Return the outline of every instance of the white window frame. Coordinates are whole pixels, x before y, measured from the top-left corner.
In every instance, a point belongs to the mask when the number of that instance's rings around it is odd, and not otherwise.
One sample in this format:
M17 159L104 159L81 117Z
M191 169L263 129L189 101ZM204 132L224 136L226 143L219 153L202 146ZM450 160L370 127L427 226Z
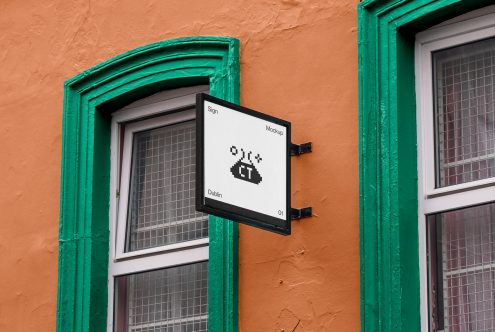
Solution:
M151 129L195 119L195 112L189 108L195 107L196 99L196 94L201 92L208 93L208 85L191 87L164 91L137 101L112 114L111 131L111 157L109 226L110 236L108 275L108 300L107 331L112 332L114 328L114 282L116 277L136 273L200 262L208 261L209 255L208 238L188 241L125 253L124 250L125 236L126 230L128 197L129 193L133 134L143 130Z
M195 119L195 110L187 110L172 114L128 124L125 128L124 139L124 146L122 162L122 179L127 179L121 183L120 194L121 197L129 197L130 181L127 181L131 174L132 148L134 134L140 131L154 129L168 125L187 121ZM121 199L119 202L116 238L116 246L115 259L122 259L159 252L166 250L174 250L194 246L208 244L208 238L194 240L176 243L168 245L133 251L129 252L125 252L126 232L127 225L126 225L128 210L128 199ZM183 222L189 221L185 219Z
M417 34L415 46L415 61L417 117L418 167L418 223L420 270L420 295L421 325L422 331L429 331L429 309L427 245L427 233L426 216L432 214L448 211L491 202L495 200L495 177L435 189L435 168L434 110L433 73L432 52L488 38L495 37L495 6L490 6L460 16Z

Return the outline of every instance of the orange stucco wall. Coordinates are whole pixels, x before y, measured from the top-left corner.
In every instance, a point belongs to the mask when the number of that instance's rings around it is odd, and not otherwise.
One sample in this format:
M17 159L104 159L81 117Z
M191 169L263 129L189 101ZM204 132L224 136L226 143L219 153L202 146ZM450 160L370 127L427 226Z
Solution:
M293 141L298 142L313 141L313 153L293 159L293 206L314 206L314 218L293 223L293 235L285 237L242 226L240 230L239 304L240 330L245 332L264 331L304 331L359 331L358 157L356 0L299 1L251 0L135 1L125 0L75 1L70 0L22 1L0 1L0 175L0 331L54 331L56 310L59 190L63 85L65 80L107 59L136 47L160 40L196 35L221 35L237 37L241 43L241 101L243 105L289 120L293 123Z

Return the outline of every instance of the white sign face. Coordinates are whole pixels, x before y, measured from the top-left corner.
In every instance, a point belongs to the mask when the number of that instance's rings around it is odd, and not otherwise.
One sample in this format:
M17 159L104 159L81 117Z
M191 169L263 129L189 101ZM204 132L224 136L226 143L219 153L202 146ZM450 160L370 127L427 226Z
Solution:
M226 210L230 207L244 209L254 213L251 217L255 219L257 214L268 216L274 226L284 228L290 219L287 198L287 184L290 180L287 173L289 132L288 127L270 121L270 116L266 119L251 115L223 105L204 99L203 104L203 182L202 189L205 202L212 201L221 203Z

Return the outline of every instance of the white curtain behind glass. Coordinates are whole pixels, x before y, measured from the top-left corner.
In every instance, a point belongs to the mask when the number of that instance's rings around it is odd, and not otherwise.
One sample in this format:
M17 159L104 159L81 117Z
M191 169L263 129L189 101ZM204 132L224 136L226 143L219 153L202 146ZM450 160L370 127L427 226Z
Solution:
M437 52L433 56L435 68L435 93L436 113L435 117L437 156L437 187L442 187L484 179L495 176L495 88L494 80L495 76L495 38Z
M494 241L495 237L494 230L495 204L481 206L444 213L440 214L442 232L440 242L442 257L443 281L442 279L445 325L445 330L455 332L482 331L495 331L495 246Z
M436 52L433 56L435 79L435 107L436 181L437 187L444 187L495 177L495 38L477 42ZM481 206L438 214L435 219L441 223L437 237L439 274L441 278L435 286L443 288L439 291L435 290L435 296L441 297L438 301L443 310L443 320L438 327L450 332L495 331L495 247L494 242L495 204Z
M208 237L208 230L207 215L195 210L195 151L196 134L194 121L190 121L136 133L134 136L129 207L128 218L128 234L126 238L126 252L138 250Z

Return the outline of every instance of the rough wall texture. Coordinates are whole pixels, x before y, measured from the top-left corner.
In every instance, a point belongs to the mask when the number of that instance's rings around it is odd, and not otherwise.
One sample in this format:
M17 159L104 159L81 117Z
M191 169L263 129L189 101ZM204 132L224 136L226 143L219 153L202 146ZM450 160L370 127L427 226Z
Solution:
M191 35L221 35L237 37L241 43L241 100L243 105L292 121L295 142L314 141L314 153L293 159L293 206L314 206L315 218L294 223L292 236L285 237L242 226L240 230L240 276L239 311L241 331L359 331L359 276L358 213L356 0L301 1L250 0L138 1L104 0L99 2L62 0L33 1L11 1L0 1L0 173L2 177L0 188L0 331L55 331L57 267L57 247L63 82L76 74L120 53L155 41Z

